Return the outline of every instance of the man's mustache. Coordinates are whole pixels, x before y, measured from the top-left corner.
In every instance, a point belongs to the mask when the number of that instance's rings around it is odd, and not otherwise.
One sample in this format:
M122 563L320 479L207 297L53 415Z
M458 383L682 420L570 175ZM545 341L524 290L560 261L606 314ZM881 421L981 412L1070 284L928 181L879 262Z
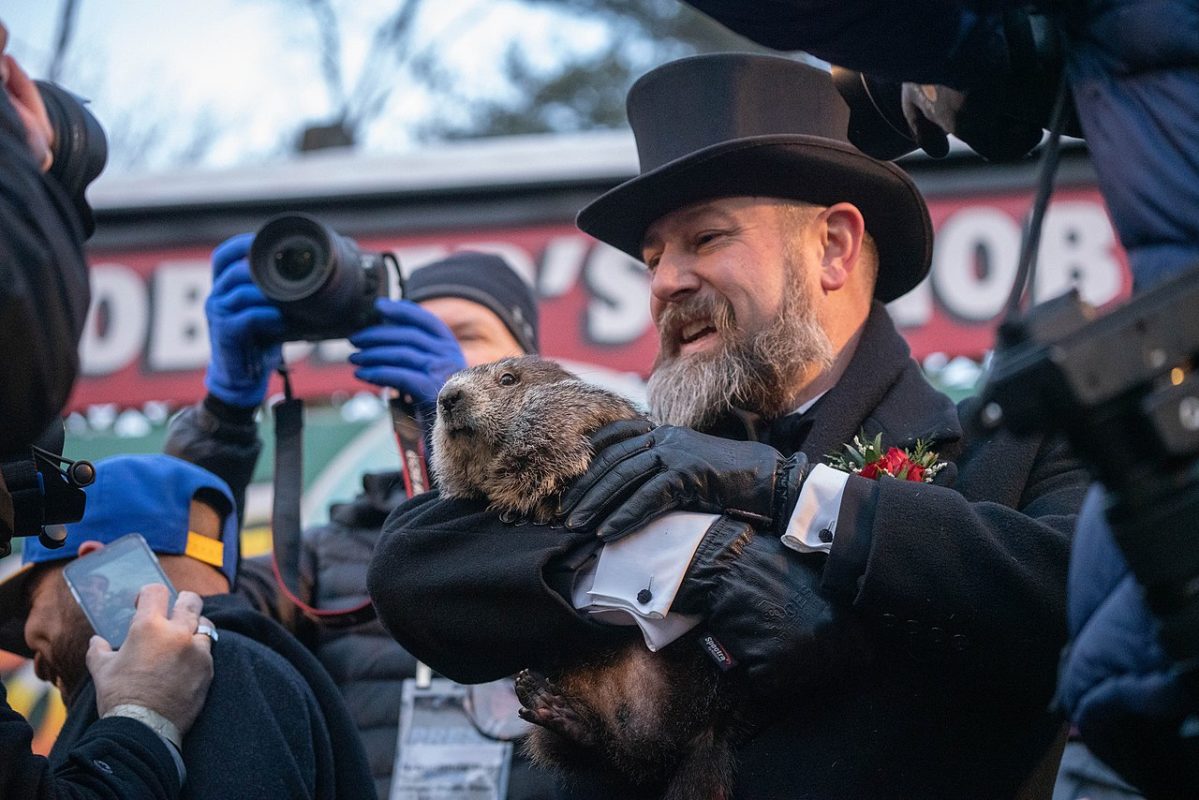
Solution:
M671 303L663 308L657 322L660 340L660 350L664 353L672 354L677 352L683 329L696 321L707 321L722 336L737 329L735 315L730 303L723 298L709 294L691 296L681 301Z

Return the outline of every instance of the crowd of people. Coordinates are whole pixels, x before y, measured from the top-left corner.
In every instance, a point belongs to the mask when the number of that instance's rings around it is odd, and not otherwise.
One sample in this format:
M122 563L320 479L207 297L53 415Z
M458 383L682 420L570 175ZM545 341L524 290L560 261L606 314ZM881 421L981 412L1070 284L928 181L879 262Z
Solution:
M253 235L236 235L215 248L206 310L211 352L201 400L172 419L164 454L113 457L97 463L85 508L58 548L27 538L18 569L0 584L0 648L33 659L37 675L59 687L68 717L47 759L30 752L31 730L0 694L0 796L18 798L423 797L401 743L419 715L413 693L430 685L426 671L466 685L470 731L507 744L501 780L453 797L557 798L660 798L668 781L610 763L594 711L554 677L608 660L617 645L662 655L698 647L717 687L736 686L736 724L716 732L731 748L725 798L1061 798L1078 796L1058 777L1073 712L1096 712L1092 689L1123 669L1144 683L1099 707L1099 722L1135 719L1151 698L1153 722L1138 728L1180 760L1194 752L1191 686L1156 648L1151 617L1100 523L1091 524L1071 568L1071 542L1091 479L1064 439L979 429L975 399L955 405L927 382L883 305L920 284L932 263L933 230L923 195L900 166L862 154L849 140L849 112L827 71L780 56L729 53L685 58L654 69L630 88L627 105L641 170L579 211L578 228L646 265L659 350L648 380L648 418L616 422L594 431L592 464L562 495L556 520L542 525L493 509L485 498L408 495L400 468L364 476L362 492L300 538L301 596L283 590L270 559L240 557L245 492L261 449L256 419L290 333L283 311L254 284L247 259ZM5 367L3 453L27 448L67 401L88 294L77 208L48 175L54 131L35 88L12 57L3 56L0 104L0 259ZM374 323L349 336L356 378L406 399L430 436L442 386L455 371L541 351L536 295L526 281L497 255L463 251L412 272L404 299L377 299ZM178 597L158 583L140 589L126 640L116 649L94 633L64 573L133 531L150 546ZM1136 759L1104 788L1083 781L1091 797L1185 797L1194 767L1161 774ZM620 733L638 743L639 708L657 695L650 670L631 669L600 704ZM1109 639L1074 644L1059 687L1059 662L1073 628L1102 615L1143 661L1123 666L1098 658ZM558 737L556 757L531 759L518 746L535 724ZM1156 249L1138 238L1136 257L1175 271L1186 243ZM739 4L694 2L735 27L758 24ZM1089 597L1068 596L1067 571L1074 582L1096 580ZM13 535L12 502L0 503L0 534ZM645 760L670 772L679 755L653 752ZM376 612L339 620L334 613L353 607ZM649 714L666 720L684 710L665 706ZM500 724L479 722L485 704ZM1120 232L1142 229L1132 214Z

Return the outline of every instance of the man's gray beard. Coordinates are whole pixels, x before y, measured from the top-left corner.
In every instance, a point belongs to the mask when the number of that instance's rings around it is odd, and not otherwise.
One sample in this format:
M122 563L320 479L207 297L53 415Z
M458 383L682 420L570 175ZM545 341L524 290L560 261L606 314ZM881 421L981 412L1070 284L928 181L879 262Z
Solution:
M770 420L794 410L801 379L812 366L822 371L832 366L835 354L830 340L816 319L806 288L794 280L785 303L774 323L749 336L741 336L731 322L731 311L717 316L717 334L724 340L716 350L683 356L663 357L664 343L647 385L647 397L652 417L659 423L702 429L712 424L733 407L754 412ZM727 329L720 317L729 320Z

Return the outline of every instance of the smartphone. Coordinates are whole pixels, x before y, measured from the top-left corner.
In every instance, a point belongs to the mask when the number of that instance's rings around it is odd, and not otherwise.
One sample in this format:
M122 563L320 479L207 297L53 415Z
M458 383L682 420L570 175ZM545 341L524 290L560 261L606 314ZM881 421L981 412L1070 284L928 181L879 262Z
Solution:
M173 608L177 593L162 569L155 555L139 533L131 533L117 539L100 550L74 560L64 568L64 577L75 599L80 605L96 633L105 639L114 649L119 648L126 638L135 609L135 600L141 588L147 584L158 583L165 585L170 593L169 608Z

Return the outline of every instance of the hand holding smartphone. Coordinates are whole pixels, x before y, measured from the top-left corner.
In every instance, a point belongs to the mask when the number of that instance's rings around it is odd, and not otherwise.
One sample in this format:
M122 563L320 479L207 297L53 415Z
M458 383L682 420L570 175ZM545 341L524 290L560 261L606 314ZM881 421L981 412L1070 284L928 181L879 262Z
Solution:
M97 634L104 638L114 649L119 648L126 638L135 610L135 600L141 588L147 584L158 583L166 585L170 596L167 614L173 608L177 593L162 569L155 555L140 534L132 533L115 540L100 550L74 560L65 567L63 574L68 586Z

